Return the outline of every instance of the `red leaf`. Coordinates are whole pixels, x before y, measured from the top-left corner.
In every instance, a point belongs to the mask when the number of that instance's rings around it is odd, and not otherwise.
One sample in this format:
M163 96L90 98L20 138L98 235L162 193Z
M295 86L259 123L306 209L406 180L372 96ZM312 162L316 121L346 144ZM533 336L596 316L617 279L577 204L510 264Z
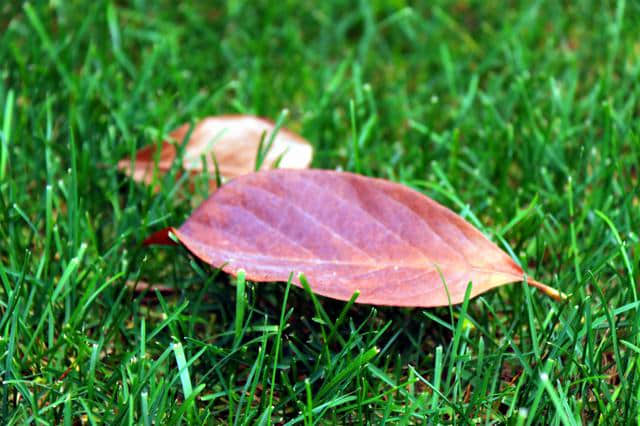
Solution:
M357 289L361 293L356 302L383 305L433 307L461 303L469 282L473 282L471 298L503 284L524 280L524 272L513 260L462 218L429 198L404 186L380 179L368 178L350 173L318 170L275 170L242 176L223 186L204 202L180 228L171 230L185 247L203 261L234 275L241 269L245 269L247 279L255 281L286 281L292 271L295 275L294 284L300 285L297 273L304 273L315 293L347 301ZM527 282L555 298L562 298L562 293L529 278Z
M245 115L226 115L205 118L195 126L186 145L181 168L194 176L203 171L202 158L203 154L207 164L207 170L212 174L216 172L211 153L215 155L221 175L226 178L233 178L253 171L262 133L267 132L263 143L267 143L275 127L273 123L263 118ZM148 145L137 152L133 171L131 167L131 160L126 158L118 162L118 168L125 173L132 176L134 180L149 184L152 180L156 156L158 156L158 171L161 175L169 171L176 156L176 143L181 144L187 135L191 125L185 124L169 134L174 143L163 141L160 154L156 154L156 144ZM280 168L307 168L311 162L312 154L311 145L300 136L284 128L280 128L262 164L263 169L272 168L277 159L282 157L279 163ZM210 186L216 187L213 179Z
M173 228L164 228L154 233L143 241L143 245L167 245L171 246L177 244L169 237L169 233Z

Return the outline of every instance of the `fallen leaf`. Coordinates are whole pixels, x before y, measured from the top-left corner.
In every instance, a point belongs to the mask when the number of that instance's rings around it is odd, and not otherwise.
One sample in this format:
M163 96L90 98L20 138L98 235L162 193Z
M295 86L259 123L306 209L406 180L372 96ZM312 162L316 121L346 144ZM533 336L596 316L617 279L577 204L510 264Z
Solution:
M257 154L262 134L266 132L264 143L267 144L275 126L271 121L258 117L246 115L227 115L205 118L194 126L184 151L181 168L191 174L198 174L203 171L202 156L206 159L207 168L211 174L215 173L215 165L211 154L215 155L221 175L226 178L232 178L254 171ZM187 136L190 128L190 124L185 124L170 133L170 138L174 143L165 140L161 145L161 151L158 155L156 144L148 145L137 152L133 170L130 157L118 162L118 168L138 181L149 184L152 180L156 155L158 159L158 172L162 175L169 171L176 157L177 152L175 143L181 144ZM280 128L262 164L263 169L272 168L279 158L279 167L295 169L306 168L310 165L312 157L312 148L308 141L296 134L284 128ZM210 186L215 187L215 179Z
M361 292L356 302L378 305L431 307L462 303L468 282L472 282L471 298L504 284L525 280L524 271L511 258L461 217L424 195L399 184L349 173L323 170L272 170L242 176L224 185L199 206L181 227L168 229L155 234L148 242L175 244L168 237L168 230L192 253L203 261L234 275L241 269L245 269L247 279L254 281L285 281L294 273L294 284L300 286L299 273L305 274L314 293L341 300L349 300L355 291ZM565 298L563 294L528 277L527 283L558 299Z

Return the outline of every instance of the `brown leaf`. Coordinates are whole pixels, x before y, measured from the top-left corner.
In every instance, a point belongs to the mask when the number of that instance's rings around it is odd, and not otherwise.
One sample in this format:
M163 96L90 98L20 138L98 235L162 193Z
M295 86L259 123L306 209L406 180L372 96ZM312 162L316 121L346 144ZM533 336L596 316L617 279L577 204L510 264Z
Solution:
M182 169L192 174L197 174L203 171L202 156L206 158L207 168L213 175L215 167L211 154L215 155L221 175L226 178L232 178L254 171L255 163L261 136L266 131L264 143L266 144L275 127L271 121L258 117L246 115L227 115L205 118L195 126L186 145L182 163ZM262 169L272 168L277 159L282 157L278 167L285 168L306 168L310 165L312 157L312 147L307 141L298 135L284 128L280 128L262 164ZM137 151L135 164L132 172L130 159L126 158L118 162L118 168L138 181L151 183L156 155L156 144L151 144ZM161 175L169 171L176 156L176 143L181 144L188 133L190 125L185 124L170 133L170 138L174 143L164 140L158 158L158 170ZM216 182L212 181L212 189Z
M507 255L462 218L424 195L399 184L343 172L316 170L274 170L245 175L223 186L205 201L180 228L171 230L185 247L202 260L233 275L244 268L247 279L255 281L287 281L291 271L295 274L294 284L300 285L297 273L304 273L315 293L347 301L357 289L361 293L356 302L380 305L431 307L462 303L469 282L473 282L471 298L503 284L524 280L523 270ZM557 299L564 298L560 292L529 278L528 283ZM165 231L152 237L154 242L170 242Z

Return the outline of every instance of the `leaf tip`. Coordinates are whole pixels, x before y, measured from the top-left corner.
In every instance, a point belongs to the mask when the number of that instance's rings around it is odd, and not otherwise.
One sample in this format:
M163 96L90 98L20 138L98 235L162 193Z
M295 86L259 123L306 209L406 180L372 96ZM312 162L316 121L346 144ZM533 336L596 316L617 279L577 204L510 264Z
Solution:
M171 238L170 233L175 230L171 227L167 227L156 232L151 235L144 240L142 244L145 246L154 245L163 245L174 246L179 244Z

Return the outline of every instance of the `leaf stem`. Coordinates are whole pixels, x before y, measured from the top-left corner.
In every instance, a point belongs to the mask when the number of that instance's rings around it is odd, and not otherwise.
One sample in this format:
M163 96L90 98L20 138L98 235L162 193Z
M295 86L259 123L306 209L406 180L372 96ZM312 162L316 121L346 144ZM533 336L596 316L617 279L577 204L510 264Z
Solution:
M529 285L541 291L546 295L552 298L557 301L564 301L568 299L568 295L549 286L533 279L527 277L526 282Z

